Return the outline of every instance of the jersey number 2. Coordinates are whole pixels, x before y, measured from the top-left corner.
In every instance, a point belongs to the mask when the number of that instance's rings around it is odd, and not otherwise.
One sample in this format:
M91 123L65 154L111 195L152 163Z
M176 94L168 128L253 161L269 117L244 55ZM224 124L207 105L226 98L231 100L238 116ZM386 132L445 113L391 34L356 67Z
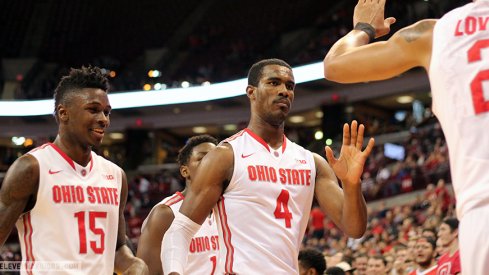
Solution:
M89 228L94 235L98 235L100 238L100 246L97 245L97 241L90 241L90 247L95 254L103 254L105 247L105 231L101 228L97 228L95 222L97 218L107 218L107 212L90 211L88 212ZM87 254L87 240L86 229L85 222L86 224L85 215L85 211L81 211L74 214L75 218L77 218L78 222L78 228L80 249L79 252L81 254Z
M477 74L471 83L471 90L474 109L476 115L489 111L489 100L485 100L483 91L483 87L482 83L489 80L489 70L484 70L477 73ZM481 61L482 57L481 54L481 50L489 47L489 39L486 39L477 41L469 50L468 53L468 62L470 63L474 62Z
M277 198L277 204L274 213L276 219L284 219L286 228L290 228L291 226L292 213L289 210L288 206L289 196L290 198L289 193L288 191L283 189Z

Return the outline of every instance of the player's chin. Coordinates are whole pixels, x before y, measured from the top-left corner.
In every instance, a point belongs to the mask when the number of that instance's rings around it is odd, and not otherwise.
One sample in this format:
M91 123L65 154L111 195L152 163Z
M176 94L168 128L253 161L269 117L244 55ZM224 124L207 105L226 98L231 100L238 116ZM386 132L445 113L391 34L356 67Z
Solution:
M90 145L90 146L95 147L97 148L101 146L103 141L103 136L97 135L93 136L92 135L89 141Z

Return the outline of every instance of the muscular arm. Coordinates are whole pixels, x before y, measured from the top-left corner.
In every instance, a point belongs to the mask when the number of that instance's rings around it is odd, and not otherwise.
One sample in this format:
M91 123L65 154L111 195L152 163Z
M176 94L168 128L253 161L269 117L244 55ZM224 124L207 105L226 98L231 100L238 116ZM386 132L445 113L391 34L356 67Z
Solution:
M382 80L394 77L414 67L422 66L428 71L431 58L432 38L432 33L436 20L432 19L426 19L400 30L393 35L389 40L385 41L368 44L368 37L363 31L353 30L335 43L326 56L323 62L325 78L332 81L344 83L351 83Z
M217 147L206 155L199 166L195 177L193 180L186 197L179 211L198 224L202 224L223 193L224 183L231 178L234 159L233 150L229 144L225 144Z
M183 269L186 264L186 258L191 237L197 231L219 199L224 189L224 183L232 177L234 157L232 148L228 143L215 148L206 155L202 160L195 176L180 209L180 215L177 215L174 221L166 233L163 239L162 249L165 253L162 259L164 274L179 274L175 271L183 272Z
M171 208L166 205L158 205L151 212L145 226L142 231L139 241L137 253L137 257L142 258L148 266L150 274L163 274L161 259L160 257L162 240L164 235L170 226L174 219L174 216Z
M36 198L39 181L39 163L32 155L24 155L15 161L7 172L0 190L0 246L2 246L8 237L19 216L24 212L31 197Z
M366 228L367 220L366 204L361 191L360 184L344 184L342 190L339 186L336 176L331 168L328 164L325 159L314 153L317 170L316 184L315 191L315 195L323 211L328 214L337 226L346 234L351 237L358 238L362 236Z
M126 226L124 214L125 204L126 206L128 188L127 185L127 179L124 171L121 171L122 175L122 180L121 195L119 207L119 220L117 236L117 248L115 256L114 264L114 268L116 273L120 274L124 272L124 274L148 274L148 269L145 263L140 259L135 257L132 252L126 244Z

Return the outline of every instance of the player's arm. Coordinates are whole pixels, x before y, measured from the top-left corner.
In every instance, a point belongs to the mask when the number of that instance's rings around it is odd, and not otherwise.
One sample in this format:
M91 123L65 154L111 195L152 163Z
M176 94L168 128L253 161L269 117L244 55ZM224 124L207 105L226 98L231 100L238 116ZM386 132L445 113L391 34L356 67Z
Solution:
M135 257L132 252L126 244L126 226L124 214L124 211L127 199L128 188L127 183L127 179L125 173L121 169L122 177L122 183L120 200L119 209L119 219L117 237L117 246L115 255L114 266L114 271L118 274L148 274L148 268L146 264L140 259Z
M387 79L398 75L414 67L421 66L428 70L431 56L432 34L436 20L426 19L398 31L388 40L369 44L369 35L363 30L355 29L336 42L327 54L323 62L325 78L332 81L344 83L352 83ZM394 18L384 19L384 10L385 0L378 1L360 1L355 8L354 19L354 26L359 22L366 23L374 28L376 37L382 36L390 32L390 24L396 22Z
M26 211L30 199L35 199L39 183L39 164L36 158L28 154L21 157L15 161L7 172L0 190L0 246L2 246L11 233L11 231L20 215Z
M147 219L145 226L142 231L139 241L137 252L137 257L142 258L148 266L150 274L163 274L162 265L160 256L161 252L161 244L164 235L170 226L174 219L173 211L166 205L162 204L156 206L150 213Z
M210 151L202 160L181 207L172 224L163 238L163 246L162 251L166 251L162 256L163 269L166 274L182 274L183 270L185 266L190 242L192 237L198 230L212 209L218 201L224 189L224 183L232 177L234 157L232 147L228 144L223 144Z
M353 121L351 125L345 124L343 130L343 142L339 158L335 158L330 147L326 147L326 154L329 164L320 155L314 155L317 171L315 193L317 200L322 208L332 219L339 228L346 234L351 237L358 238L364 234L367 222L366 204L361 189L361 183L360 178L363 172L364 164L374 145L374 140L370 139L365 150L362 151L364 135L364 125L358 126L357 122ZM342 189L339 186L336 178L341 179Z

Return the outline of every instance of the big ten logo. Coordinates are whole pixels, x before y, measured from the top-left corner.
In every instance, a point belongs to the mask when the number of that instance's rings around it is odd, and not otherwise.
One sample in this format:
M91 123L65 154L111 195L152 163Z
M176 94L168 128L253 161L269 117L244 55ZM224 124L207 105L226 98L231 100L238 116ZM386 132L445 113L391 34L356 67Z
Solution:
M296 159L296 162L302 164L307 164L307 161L304 159Z
M114 180L114 176L110 174L107 174L102 176L107 180Z

